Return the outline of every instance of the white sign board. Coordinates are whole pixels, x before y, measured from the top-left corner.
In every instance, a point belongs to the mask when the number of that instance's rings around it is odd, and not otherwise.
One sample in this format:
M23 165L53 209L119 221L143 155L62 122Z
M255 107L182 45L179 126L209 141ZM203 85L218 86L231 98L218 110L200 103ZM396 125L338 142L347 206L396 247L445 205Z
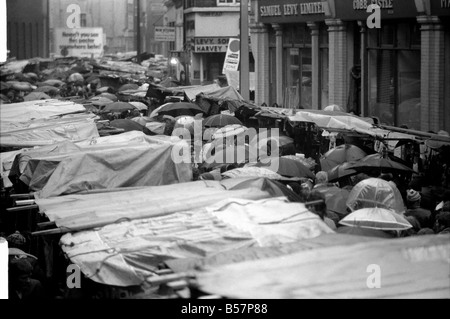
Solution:
M155 26L155 37L154 39L155 41L159 41L166 42L166 41L173 42L175 41L175 27L167 27Z
M64 55L63 50L67 47L67 55L81 57L98 57L102 55L103 49L103 28L81 28L67 29L57 28L54 37L56 48L56 54Z
M226 71L237 71L238 69L239 64L240 60L240 40L235 38L230 38L232 39L229 39L228 47L227 51L223 68L223 73L226 74L225 70Z

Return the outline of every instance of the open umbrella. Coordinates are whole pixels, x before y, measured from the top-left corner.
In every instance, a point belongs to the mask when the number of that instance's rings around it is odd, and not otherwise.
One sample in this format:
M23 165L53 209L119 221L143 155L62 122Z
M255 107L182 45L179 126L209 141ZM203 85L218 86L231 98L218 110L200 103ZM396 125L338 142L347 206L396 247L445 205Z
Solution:
M271 157L263 159L264 160L254 164L248 164L257 167L264 167L268 168L281 175L291 177L304 177L314 179L315 177L314 175L306 166L299 162L291 159L280 157Z
M330 105L324 108L324 111L341 112L345 112L345 110L341 107L339 105L333 104L334 105Z
M251 161L256 163L257 155L246 145L244 146L238 146L222 148L218 147L214 148L214 153L212 154L213 151L209 152L209 154L205 154L206 159L202 165L203 167L208 169L228 164L243 164L247 163Z
M297 178L288 178L281 176L281 175L263 167L253 167L249 166L249 167L238 168L222 173L222 176L232 178L251 177L255 177L268 178L273 180L288 181L297 181L301 179Z
M32 91L32 87L30 83L26 82L12 82L11 84L10 82L12 88L19 91Z
M79 82L84 83L84 77L79 73L72 73L69 77L67 81L70 83L73 82Z
M146 127L132 120L128 119L117 119L110 122L110 126L117 128L123 129L125 132L134 131L138 131L143 132L148 135L155 135Z
M354 186L349 195L346 203L349 208L353 211L363 208L375 207L379 207L393 210L397 213L402 214L406 211L403 202L403 198L394 183L377 178L369 178L360 182Z
M339 189L339 191L337 191L329 196L325 196L325 198L327 209L338 214L340 216L344 216L348 214L347 209L346 201L347 201L349 195L349 191L344 189Z
M162 105L156 109L151 113L150 117L155 117L161 115L169 115L173 117L176 117L185 115L190 116L194 116L200 113L205 113L197 104L184 102L178 102L176 103L167 103Z
M129 103L125 102L115 102L107 104L101 108L101 111L106 113L107 112L121 112L135 109L135 107Z
M91 103L96 106L101 107L102 107L109 104L115 102L107 98L103 97L101 97L97 96L90 99Z
M231 125L227 125L215 131L211 138L214 140L221 139L233 136L236 136L246 132L248 128L242 125L237 124L233 124Z
M24 101L28 101L41 100L51 99L51 97L46 94L42 92L31 92L26 96L24 97Z
M353 164L348 167L348 168L356 170L359 172L370 170L377 169L384 172L406 172L415 173L413 169L401 163L400 164L401 159L393 160L394 156L389 157L384 155L377 153L376 154L372 154L365 157Z
M358 174L357 170L347 168L357 163L355 162L357 161L353 161L349 162L346 162L336 166L331 169L327 171L328 179L328 181L332 183L335 182L339 181L340 179L352 176Z
M229 125L235 124L239 125L243 125L241 121L235 117L230 115L222 114L218 114L209 117L205 120L204 125L206 127L223 127Z
M130 84L125 84L121 86L118 90L118 92L120 92L128 90L136 90L140 87L138 85L133 83L128 83Z
M116 95L109 93L101 93L101 94L97 96L99 97L103 97L109 99L114 102L118 101L118 99Z
M65 83L62 81L55 79L50 79L41 83L37 86L51 86L58 87L58 88L64 85Z
M258 149L261 154L266 154L270 155L268 151L271 151L271 142L274 143L275 148L276 147L281 148L287 145L294 143L293 139L285 135L269 136L267 135L270 135L270 131L268 131L269 134L261 134L261 133L252 138L250 142L250 145L254 146L256 145Z
M211 141L214 134L218 129L219 128L206 128L203 133L203 140L206 141Z
M336 166L345 162L356 161L361 159L367 156L367 155L363 150L358 147L354 145L348 144L343 144L345 145L340 145L330 150L323 155L320 160L322 171L328 171Z
M146 110L148 109L147 105L143 104L145 103L139 102L128 102L132 105L136 107L135 108L141 111L142 110Z
M339 222L340 224L352 227L358 227L381 230L403 230L408 229L413 227L402 215L398 214L392 210L378 207L371 207L369 208L363 208L355 211L345 217Z
M103 93L108 93L114 90L107 86L104 87L101 87L95 90L98 92Z
M40 92L53 94L57 94L59 91L59 89L53 86L44 86L36 88L33 92Z
M177 129L182 128L188 130L192 137L194 134L194 128L195 118L191 116L180 116L175 119L174 131Z

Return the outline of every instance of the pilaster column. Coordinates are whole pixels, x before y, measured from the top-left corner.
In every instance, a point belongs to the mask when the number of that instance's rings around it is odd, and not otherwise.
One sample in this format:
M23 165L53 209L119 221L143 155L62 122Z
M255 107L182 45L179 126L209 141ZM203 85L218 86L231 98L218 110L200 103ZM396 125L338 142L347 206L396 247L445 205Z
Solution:
M282 106L283 102L283 40L282 42L283 29L281 25L277 24L271 24L275 31L276 41L276 96L277 105Z
M345 23L338 19L329 19L325 21L328 27L329 37L329 104L337 104L345 110L347 105L349 83L348 85L349 70L347 60L348 47L347 44L347 32Z
M319 27L318 23L310 22L306 25L311 29L312 41L312 74L312 109L320 109L320 98L321 94L320 89L320 52L319 31Z
M420 116L421 122L421 131L427 131L431 130L436 132L444 128L444 91L445 87L444 83L445 77L445 55L444 30L439 18L435 16L418 16L417 20L421 26L421 112Z
M251 48L257 52L253 52L255 60L255 102L258 106L264 103L269 104L269 43L268 28L264 24L260 23L254 23L250 25L250 29L251 37L253 44Z

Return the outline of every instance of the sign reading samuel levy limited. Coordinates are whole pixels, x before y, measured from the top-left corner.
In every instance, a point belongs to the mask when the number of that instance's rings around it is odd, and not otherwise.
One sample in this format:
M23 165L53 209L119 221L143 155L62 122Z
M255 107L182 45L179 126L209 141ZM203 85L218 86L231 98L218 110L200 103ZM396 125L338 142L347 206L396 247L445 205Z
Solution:
M261 0L259 7L259 14L262 22L275 22L280 23L296 22L317 20L321 20L325 19L325 5L322 1L300 0L285 0L277 1Z

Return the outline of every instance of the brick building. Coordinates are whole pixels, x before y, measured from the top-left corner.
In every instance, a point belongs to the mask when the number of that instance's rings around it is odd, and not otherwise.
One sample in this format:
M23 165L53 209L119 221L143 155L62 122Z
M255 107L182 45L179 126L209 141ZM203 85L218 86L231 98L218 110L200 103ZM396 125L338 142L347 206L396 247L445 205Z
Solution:
M256 88L255 103L292 107L301 106L305 108L322 109L329 104L336 104L347 110L366 116L377 117L383 123L390 125L406 125L410 128L427 131L450 130L450 94L448 89L450 80L450 1L438 0L380 1L380 28L372 24L371 11L367 12L368 1L358 1L270 0L258 0L253 2L254 20L251 24L252 45L258 48L255 55Z

